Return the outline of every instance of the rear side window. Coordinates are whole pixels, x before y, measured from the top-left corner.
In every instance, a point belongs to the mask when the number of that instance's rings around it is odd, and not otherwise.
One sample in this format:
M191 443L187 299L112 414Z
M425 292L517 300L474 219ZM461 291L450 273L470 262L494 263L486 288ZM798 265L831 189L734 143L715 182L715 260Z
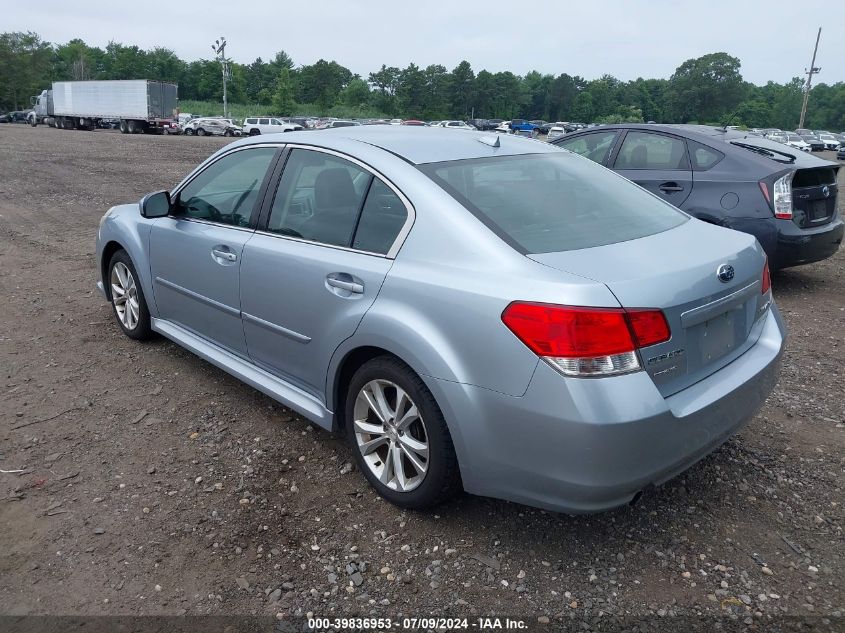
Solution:
M683 140L675 137L645 132L629 131L624 140L614 165L615 169L687 170L689 166L686 154L686 148Z
M420 169L515 249L523 253L542 253L582 249L631 240L666 231L688 221L686 215L622 177L579 157L564 152L465 160L420 165Z
M702 171L710 169L718 163L724 158L724 154L714 149L692 140L687 140L692 166L695 171Z
M559 146L601 164L605 163L614 144L617 134L615 131L607 131L582 135L574 138L568 139L558 143Z
M263 118L259 119L259 124L262 125L268 125L269 123L269 119L267 118Z
M257 119L255 118L248 118L246 121L247 124L255 124L257 123Z
M294 149L287 161L272 207L267 228L270 232L320 243L382 254L387 253L406 222L407 210L403 202L385 183L357 165L340 157L315 151Z
M368 193L355 234L352 246L356 249L382 254L387 253L407 220L407 210L404 204L397 194L378 178L374 178Z

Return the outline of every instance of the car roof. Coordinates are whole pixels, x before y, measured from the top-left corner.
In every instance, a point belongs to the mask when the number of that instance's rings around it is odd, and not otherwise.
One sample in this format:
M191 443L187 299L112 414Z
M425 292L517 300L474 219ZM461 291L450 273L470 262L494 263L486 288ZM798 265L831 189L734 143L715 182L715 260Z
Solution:
M465 131L460 134L442 128L415 126L354 126L312 131L298 131L275 135L264 135L252 137L238 141L238 145L265 143L269 141L310 145L347 152L357 144L361 150L376 147L395 155L412 164L418 164L491 157L496 156L562 152L561 148L536 140L492 132ZM492 146L498 138L498 147Z

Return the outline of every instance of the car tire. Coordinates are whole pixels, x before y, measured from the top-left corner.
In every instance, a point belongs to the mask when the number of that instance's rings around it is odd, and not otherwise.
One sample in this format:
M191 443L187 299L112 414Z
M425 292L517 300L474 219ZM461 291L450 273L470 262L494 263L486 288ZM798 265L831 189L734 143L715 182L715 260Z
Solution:
M206 135L206 131L202 128L198 128L196 131L197 135L200 136L204 136Z
M150 316L138 275L130 257L126 251L121 249L115 252L109 263L107 278L103 281L109 285L109 294L114 314L118 324L125 335L135 340L149 340L153 334L151 327ZM123 301L120 297L127 297Z
M226 131L225 129L223 136L226 137L231 137L233 136L233 132L232 131L227 129Z
M419 376L397 358L390 356L380 356L367 362L356 371L349 384L344 405L346 434L359 469L380 495L393 504L406 509L419 510L444 502L461 490L460 474L452 440L443 415L432 394ZM400 467L395 469L394 456L398 456ZM381 423L381 416L387 417L387 423Z
M194 130L191 128L185 128L184 130L184 134L187 136L193 136L194 134Z
M256 129L251 129L249 133L250 136L256 136L261 134L260 130Z

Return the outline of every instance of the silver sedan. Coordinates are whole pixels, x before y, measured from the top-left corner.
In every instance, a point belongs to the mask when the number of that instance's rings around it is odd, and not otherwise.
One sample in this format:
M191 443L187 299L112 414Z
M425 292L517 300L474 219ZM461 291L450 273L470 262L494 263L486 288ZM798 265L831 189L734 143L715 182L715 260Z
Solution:
M175 187L109 210L101 221L96 249L103 295L112 303L117 324L133 340L162 334L320 425L347 436L360 471L383 497L402 507L424 509L462 490L567 512L594 512L631 502L648 486L666 481L723 443L755 413L775 384L785 333L772 297L765 255L753 236L700 222L612 172L566 150L509 135L399 126L368 126L254 137L229 144L207 159Z

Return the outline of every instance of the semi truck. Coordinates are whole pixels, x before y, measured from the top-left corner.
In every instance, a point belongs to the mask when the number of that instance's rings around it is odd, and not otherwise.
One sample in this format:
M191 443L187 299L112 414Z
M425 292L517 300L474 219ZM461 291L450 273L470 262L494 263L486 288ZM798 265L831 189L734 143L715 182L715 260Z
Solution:
M75 129L94 130L105 120L118 121L121 133L159 133L176 131L176 123L179 87L175 84L142 79L138 80L54 81L51 88L32 98L33 109L29 116L29 121L32 126L44 123L63 129Z

